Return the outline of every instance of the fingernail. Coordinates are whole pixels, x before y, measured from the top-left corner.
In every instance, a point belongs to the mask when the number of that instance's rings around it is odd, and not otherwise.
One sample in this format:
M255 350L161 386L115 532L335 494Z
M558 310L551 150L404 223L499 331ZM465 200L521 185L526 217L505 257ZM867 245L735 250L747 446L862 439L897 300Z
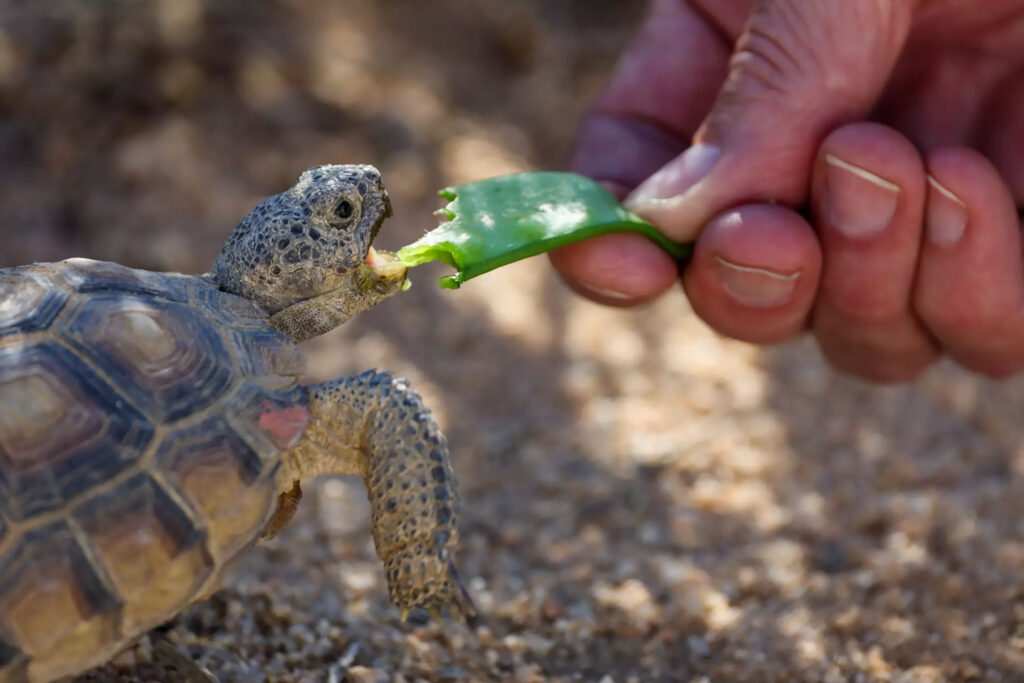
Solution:
M898 185L858 166L849 163L828 153L825 158L827 173L826 206L831 224L846 236L852 238L863 238L878 234L890 224L895 213L901 189Z
M928 175L929 190L926 214L926 228L929 240L939 246L950 246L958 242L963 235L968 221L968 214L966 204L953 192L941 184L932 176Z
M705 144L698 144L691 147L681 156L667 164L641 184L627 199L625 203L628 208L640 212L649 208L658 208L666 203L677 201L679 197L708 174L721 155L719 148Z
M733 263L719 256L715 256L720 268L719 276L724 289L737 303L754 308L770 308L784 305L790 301L800 275L799 271L791 273L781 273L761 268Z

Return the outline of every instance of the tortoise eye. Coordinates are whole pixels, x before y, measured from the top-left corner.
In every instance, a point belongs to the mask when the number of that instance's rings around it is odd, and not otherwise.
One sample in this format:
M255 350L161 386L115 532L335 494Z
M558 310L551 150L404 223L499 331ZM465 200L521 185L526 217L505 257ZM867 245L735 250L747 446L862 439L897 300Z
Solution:
M351 202L347 200L342 200L336 205L334 212L337 217L343 220L347 220L353 216L354 208Z

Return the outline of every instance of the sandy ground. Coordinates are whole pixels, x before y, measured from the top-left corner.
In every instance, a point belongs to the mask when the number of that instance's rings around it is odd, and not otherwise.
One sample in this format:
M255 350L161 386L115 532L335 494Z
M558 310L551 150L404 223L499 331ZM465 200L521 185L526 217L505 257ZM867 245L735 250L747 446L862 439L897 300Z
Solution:
M1024 680L1024 499L1023 382L988 383L942 366L911 387L876 389L833 375L807 341L765 351L717 338L695 319L679 291L640 311L613 311L583 302L565 290L541 258L490 274L455 292L438 290L431 267L415 273L415 288L309 346L314 379L376 366L406 374L434 407L450 438L465 497L461 566L484 617L476 630L452 622L404 626L388 603L368 532L368 509L358 481L324 479L311 489L298 519L281 537L248 553L220 593L82 681L186 680L150 663L153 650L169 649L206 667L187 680L258 682L492 681L917 683ZM206 269L223 237L258 197L286 188L304 167L324 162L374 162L384 171L397 210L379 243L396 248L432 226L435 188L500 172L564 164L575 122L634 24L642 3L589 0L437 0L433 2L181 0L35 3L0 1L0 265L84 255L149 268L194 272Z

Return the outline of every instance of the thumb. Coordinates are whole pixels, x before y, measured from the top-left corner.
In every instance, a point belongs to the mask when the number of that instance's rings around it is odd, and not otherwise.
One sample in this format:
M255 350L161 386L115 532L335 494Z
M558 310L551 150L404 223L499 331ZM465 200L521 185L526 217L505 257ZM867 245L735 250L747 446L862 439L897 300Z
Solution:
M732 56L728 77L689 149L654 173L627 200L627 205L678 241L693 241L703 225L721 211L742 202L767 201L797 205L806 200L814 157L821 140L838 125L863 116L873 108L898 58L908 32L915 2L904 0L757 0Z

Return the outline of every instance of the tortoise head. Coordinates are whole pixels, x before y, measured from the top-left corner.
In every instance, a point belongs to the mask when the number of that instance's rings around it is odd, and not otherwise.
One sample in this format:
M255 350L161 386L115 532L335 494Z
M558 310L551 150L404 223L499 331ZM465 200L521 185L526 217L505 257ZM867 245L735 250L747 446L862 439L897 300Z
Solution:
M260 202L236 227L216 259L213 276L220 288L256 302L272 315L288 307L335 291L358 292L371 287L380 298L400 290L405 278L404 268L395 268L395 262L374 252L370 246L384 220L391 215L390 201L379 171L371 165L326 165L306 170L291 189Z

